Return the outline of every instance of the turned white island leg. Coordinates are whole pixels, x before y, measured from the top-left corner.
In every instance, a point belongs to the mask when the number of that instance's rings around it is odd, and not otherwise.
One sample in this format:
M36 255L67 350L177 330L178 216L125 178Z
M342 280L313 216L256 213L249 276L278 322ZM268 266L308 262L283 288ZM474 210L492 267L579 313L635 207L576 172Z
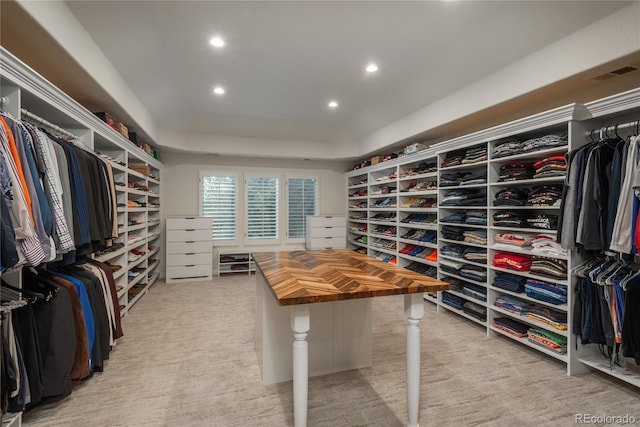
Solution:
M305 427L307 423L308 382L308 343L306 340L310 326L309 309L308 305L292 306L291 315L291 324L294 335L293 350L293 382L294 416L294 423L295 427Z
M421 356L420 333L419 320L423 317L424 311L423 293L405 294L404 309L408 321L407 330L407 342L406 355L407 365L406 369L407 381L407 395L408 427L418 427L418 414L420 401L419 397L420 389L420 360Z

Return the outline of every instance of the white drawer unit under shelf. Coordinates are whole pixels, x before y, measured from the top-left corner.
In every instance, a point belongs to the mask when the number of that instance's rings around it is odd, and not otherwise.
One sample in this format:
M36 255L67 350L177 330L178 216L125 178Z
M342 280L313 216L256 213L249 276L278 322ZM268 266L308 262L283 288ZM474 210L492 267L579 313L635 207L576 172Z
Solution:
M212 226L212 218L196 217L174 217L166 219L166 283L211 280L213 275Z
M346 218L342 216L324 215L326 216L307 216L306 245L306 249L321 249L346 248Z

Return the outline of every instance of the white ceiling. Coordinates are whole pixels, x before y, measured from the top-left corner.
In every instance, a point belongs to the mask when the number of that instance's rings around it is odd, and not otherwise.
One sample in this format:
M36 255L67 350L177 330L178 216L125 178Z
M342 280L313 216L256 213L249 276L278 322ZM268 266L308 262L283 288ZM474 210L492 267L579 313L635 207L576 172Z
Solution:
M66 1L67 5L151 115L158 127L172 131L291 141L338 144L357 143L378 130L608 15L630 3L610 1L497 1L347 2L304 1L286 2L259 1ZM228 45L216 51L207 42L213 34L222 34ZM364 66L374 60L381 68L375 75L365 75ZM215 84L223 84L228 92L222 97L215 97L211 90ZM335 97L341 105L337 110L327 109L327 102ZM539 67L551 67L555 65L541 63Z

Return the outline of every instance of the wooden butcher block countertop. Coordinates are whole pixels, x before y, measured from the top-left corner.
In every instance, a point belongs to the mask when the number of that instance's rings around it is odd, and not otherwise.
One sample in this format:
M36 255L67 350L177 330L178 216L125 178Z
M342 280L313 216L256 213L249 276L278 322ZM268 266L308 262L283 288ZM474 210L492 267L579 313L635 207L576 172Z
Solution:
M347 249L324 249L320 250L278 252L257 252L251 253L257 266L270 286L280 305L292 305L384 296L448 290L450 286L446 283Z

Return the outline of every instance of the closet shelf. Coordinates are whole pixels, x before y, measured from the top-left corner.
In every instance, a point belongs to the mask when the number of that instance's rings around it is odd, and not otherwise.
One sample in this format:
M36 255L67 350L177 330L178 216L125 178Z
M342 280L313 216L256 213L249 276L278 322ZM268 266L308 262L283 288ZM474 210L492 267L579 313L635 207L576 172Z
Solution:
M501 268L491 265L490 264L490 268L495 271L498 271L517 275L532 279L554 283L563 285L568 286L568 280L564 279L557 279L550 277L535 275L528 272L521 272L513 270Z
M441 253L439 253L438 257L456 262L458 262L475 266L487 269L487 264L484 264L472 261L467 260L463 258L458 258L445 255Z
M605 359L600 355L594 355L587 357L581 357L579 361L589 367L612 376L627 383L628 383L640 388L640 375L637 373L634 375L628 370L616 365L610 365L609 360Z
M462 310L460 310L452 306L451 306L444 302L443 302L438 306L445 308L445 309L455 313L472 321L486 327L487 326L487 322L474 317L470 315L469 315ZM449 291L445 291L443 292L447 292Z
M408 244L412 244L418 246L420 246L437 249L438 247L437 243L433 243L414 240L408 239L399 238L397 242Z
M565 337L569 336L568 330L561 330L554 328L554 327L543 322L537 321L529 318L525 315L514 313L491 304L490 303L489 308L494 311L510 317L522 323L524 323L540 328L544 329Z
M487 248L487 245L484 245L478 244L462 241L452 240L448 239L440 238L439 242L442 242L459 245L476 247L481 248Z
M521 247L514 245L504 244L498 243L494 243L489 249L502 252L509 252L527 255L530 256L543 257L564 260L568 260L570 256L564 255L552 254L548 252L537 251L533 250L528 247ZM537 234L543 234L542 232Z
M439 265L435 262L434 262L424 259L426 258L422 258L411 256L406 254L398 253L398 257L405 259L418 262L427 265L435 267Z
M560 176L537 178L520 180L510 181L501 181L488 184L492 187L510 187L523 185L529 185L527 186L545 184L549 183L554 184L563 184L565 179L565 175Z
M519 293L500 288L490 285L489 289L498 293L503 294L509 295L513 296L522 300L528 301L536 304L545 306L556 310L561 311L568 312L568 304L561 304L557 305L533 298L529 297L526 293Z
M551 148L542 150L532 151L525 153L502 157L490 159L491 164L496 164L508 163L517 160L541 160L545 158L552 157L558 155L562 155L567 152L568 148L565 144L565 146Z
M563 362L568 363L568 357L566 353L557 353L553 351L532 343L526 338L517 337L499 329L491 325L489 325L490 330L499 334L507 337L526 346L534 349L550 356Z
M446 277L447 275L449 277L458 279L469 283L474 284L485 287L487 286L487 284L483 282L481 282L458 275L457 274L446 271L441 271L441 273L444 277L441 279L446 282Z
M457 296L464 299L475 303L484 307L487 307L487 302L476 298L470 295L465 294L461 292L454 290L449 290L445 292L447 292Z

